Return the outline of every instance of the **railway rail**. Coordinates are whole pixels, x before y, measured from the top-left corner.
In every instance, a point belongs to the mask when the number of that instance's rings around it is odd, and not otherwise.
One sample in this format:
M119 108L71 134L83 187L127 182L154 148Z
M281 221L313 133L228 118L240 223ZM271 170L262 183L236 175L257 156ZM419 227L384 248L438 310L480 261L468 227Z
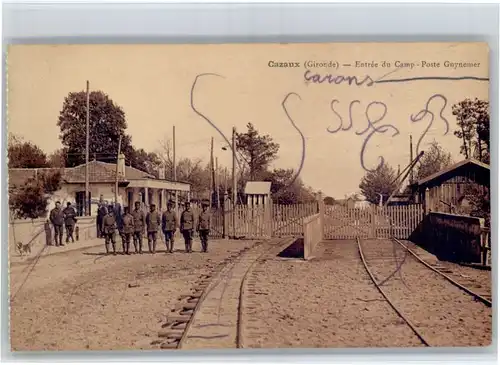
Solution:
M401 272L403 265L408 264L407 258L413 259L466 294L471 296L477 301L479 301L487 307L491 307L491 301L454 280L436 267L426 262L402 242L395 238L390 239L393 245L393 251L390 258L388 252L379 252L368 259L361 240L358 237L356 240L360 257L366 271L377 289L388 303L419 339L424 346L436 346L430 336L425 335L419 325L414 323L410 320L408 315L402 308L408 309L408 304L412 301L405 303L402 299L395 295L391 299L390 288L384 291L383 286L388 284L389 280L395 282L396 277L399 273L401 280L397 283L402 283L407 289L411 290L403 279ZM374 275L373 270L378 264L379 271L384 271L382 280L377 280L376 275ZM404 257L398 257L397 247L404 252ZM398 289L393 289L393 293L400 294L402 289L401 284ZM391 259L395 265L394 269L389 267L388 263ZM416 278L412 278L412 280L424 280L420 276ZM374 242L374 246L384 244L379 242ZM459 299L457 303L463 303ZM382 266L384 270L379 270ZM397 300L400 302L398 306ZM447 316L443 316L443 319Z
M412 250L399 240L395 238L392 239L396 242L411 254L413 257L424 265L444 278L452 284L473 297L484 304L488 307L492 307L492 302L487 298L483 295L477 293L455 280L451 277L435 266L433 266L421 258Z
M244 304L246 297L247 278L259 261L274 249L280 249L289 242L291 238L285 238L259 242L234 253L216 266L210 274L202 275L190 292L180 296L178 304L167 317L166 323L161 327L166 328L158 333L161 350L165 349L230 347L239 348L243 347L244 330L243 325L244 320L243 315Z

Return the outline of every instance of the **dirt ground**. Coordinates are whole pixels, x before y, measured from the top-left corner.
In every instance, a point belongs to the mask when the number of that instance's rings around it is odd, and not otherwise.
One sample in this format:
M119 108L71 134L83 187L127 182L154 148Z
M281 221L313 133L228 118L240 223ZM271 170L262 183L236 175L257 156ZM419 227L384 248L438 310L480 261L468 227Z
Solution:
M351 241L332 241L318 245L317 260L310 261L270 259L258 266L258 272L255 276L256 285L255 296L259 298L255 300L255 310L244 315L252 316L251 327L245 330L250 336L245 342L247 347L273 348L280 347L296 348L341 347L396 347L421 346L420 341L385 301L369 279L358 256L356 245Z
M470 295L464 292L444 279L438 274L424 266L399 245L389 240L363 240L362 247L368 264L378 282L384 281L383 289L395 304L413 323L422 333L431 346L445 346L449 347L464 346L487 346L491 344L492 309L477 301Z
M478 294L488 296L491 298L491 283L492 279L490 270L471 267L466 266L450 262L440 261L433 255L429 253L422 248L411 242L407 241L403 241L404 244L428 263L432 265L437 265L446 269L445 274L465 286L469 288Z
M424 346L408 326L385 301L371 281L362 264L355 241L332 241L319 244L316 260L309 262L271 259L260 265L259 272L254 275L256 283L254 310L246 313L251 319L251 328L246 330L250 338L246 340L247 347L273 348L278 347L310 348L317 347L404 347ZM432 346L488 346L491 342L491 310L450 284L422 265L408 258L401 270L403 281L396 274L382 286L389 296L425 335ZM379 241L368 241L367 258L379 280L389 276L394 270L392 259L392 249L382 248ZM465 268L472 275L471 268Z
M45 350L102 350L159 349L150 343L158 339L157 334L179 296L189 290L200 274L207 273L221 261L243 247L253 245L253 241L211 241L208 255L196 252L189 255L179 251L168 255L162 250L155 255L103 256L104 245L87 249L42 257L36 265L16 265L11 267L11 346L14 351ZM199 251L199 242L194 241L194 250Z
M103 256L104 246L100 246L43 257L33 266L16 264L11 267L11 343L13 351L38 350L103 350L158 349L152 342L158 340L157 334L180 295L188 291L201 274L207 273L220 262L242 248L253 245L254 241L213 241L208 254L175 252L172 256L161 251L155 255ZM319 245L315 259L311 261L270 257L257 265L252 276L255 282L252 303L243 315L250 320L245 331L245 347L283 348L346 347L399 347L422 346L420 341L406 324L393 310L373 285L362 264L354 241L330 241ZM437 277L422 265L407 260L400 270L402 278L397 274L383 287L397 304L436 346L484 346L491 342L491 310ZM386 264L393 254L375 242L368 242L367 257L379 279L394 268ZM475 269L465 268L471 277ZM199 242L195 242L194 249L199 251Z

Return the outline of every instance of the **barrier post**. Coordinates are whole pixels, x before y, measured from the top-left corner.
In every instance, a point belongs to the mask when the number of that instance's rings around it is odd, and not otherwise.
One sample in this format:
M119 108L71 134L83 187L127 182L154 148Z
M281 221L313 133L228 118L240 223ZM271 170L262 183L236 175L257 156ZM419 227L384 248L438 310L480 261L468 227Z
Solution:
M229 219L228 215L230 211L230 207L227 190L224 193L223 215L223 238L228 239L229 237Z
M323 199L322 193L320 191L317 196L318 201L320 226L320 237L322 241L324 238L324 230L325 210L325 205Z
M49 221L46 221L44 224L45 235L46 239L46 245L52 245L52 233L50 223Z

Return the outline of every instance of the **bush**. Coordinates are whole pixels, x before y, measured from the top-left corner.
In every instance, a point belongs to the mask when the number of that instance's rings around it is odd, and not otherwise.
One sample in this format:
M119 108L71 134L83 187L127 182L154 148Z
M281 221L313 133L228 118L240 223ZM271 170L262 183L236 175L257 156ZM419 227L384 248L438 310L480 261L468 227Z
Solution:
M61 176L61 172L50 172L52 173L40 174L35 178L29 178L22 186L12 188L9 192L9 205L15 219L34 219L46 216L48 201L52 193L60 189Z

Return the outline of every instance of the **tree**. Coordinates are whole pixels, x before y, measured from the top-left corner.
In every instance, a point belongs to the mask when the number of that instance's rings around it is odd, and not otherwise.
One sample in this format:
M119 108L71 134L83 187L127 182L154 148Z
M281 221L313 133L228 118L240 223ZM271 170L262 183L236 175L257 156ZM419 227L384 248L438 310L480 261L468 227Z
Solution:
M60 148L49 155L48 160L48 164L50 167L57 168L62 168L66 166L67 153L67 149L65 148Z
M469 213L471 216L483 218L485 219L485 224L487 227L491 227L491 208L490 193L489 188L480 187L476 185L470 184L466 189L465 193L465 197L469 200L470 204L471 211Z
M191 189L192 197L196 199L208 199L210 192L210 172L208 168L203 166L201 159L192 160L185 158L181 158L176 167L178 181L187 182L191 184Z
M54 172L42 173L33 178L29 178L21 187L12 187L9 192L9 205L15 219L34 219L45 216L47 212L48 199L53 192L60 189L61 175L59 171Z
M380 199L380 193L383 197L383 202L385 202L397 187L398 183L394 169L384 162L383 164L379 166L376 170L367 172L363 178L359 186L364 197L370 202L374 204L378 204Z
M277 158L277 154L279 150L279 145L273 142L273 138L268 135L260 136L252 123L247 123L247 133L236 133L236 147L242 156L249 169L249 174L250 180L255 180L256 175L266 170L270 163Z
M136 168L154 176L157 178L159 177L159 169L163 167L162 161L156 153L152 152L147 152L142 148L137 150L133 150L130 154L130 165Z
M457 119L457 124L459 129L454 132L454 135L461 139L462 143L460 151L466 158L475 158L485 163L489 163L490 155L490 147L489 126L490 122L489 111L489 102L477 99L466 99L452 106L452 113Z
M156 153L166 171L166 177L174 181L173 164L173 149L171 140L166 136L158 142L160 146L157 150Z
M8 168L42 168L48 166L46 154L36 145L27 141L23 141L20 137L10 134L8 142Z
M271 181L271 196L274 203L281 204L293 204L311 202L316 200L315 195L311 188L305 187L300 177L295 177L295 173L294 169L274 169L272 172L268 171L264 173L261 173L260 179L264 181Z
M323 199L325 205L335 205L335 199L332 197L328 196Z
M416 174L416 178L419 180L427 177L451 165L453 161L450 153L446 152L439 144L437 141L433 141L428 149L420 160L417 169Z
M122 136L121 150L129 161L134 161L132 154L134 150L131 144L131 137L125 134L127 126L124 112L121 107L117 105L103 91L95 91L90 93L89 98L90 104L89 155L100 161L115 163L117 157L119 136ZM70 92L64 101L57 124L60 128L60 138L63 144L67 149L67 155L66 166L71 167L85 163L86 133L86 92Z

